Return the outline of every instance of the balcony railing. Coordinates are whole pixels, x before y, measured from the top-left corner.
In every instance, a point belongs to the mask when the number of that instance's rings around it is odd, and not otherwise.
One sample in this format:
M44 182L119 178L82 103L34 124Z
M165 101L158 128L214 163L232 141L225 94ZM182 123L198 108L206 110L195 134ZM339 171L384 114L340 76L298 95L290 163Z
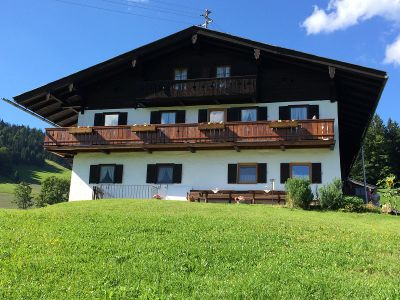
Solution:
M145 131L135 132L131 126L90 127L91 130L81 132L76 135L76 128L56 128L46 129L45 148L51 151L69 150L73 151L97 149L159 149L157 148L172 149L194 147L200 148L205 147L243 146L250 147L255 146L259 147L288 146L298 147L328 146L334 145L334 119L321 119L319 120L311 120L297 121L295 127L285 128L276 128L276 122L265 121L251 122L229 122L224 124L224 128L203 130L199 128L199 124L179 124L157 125L155 131Z
M194 79L183 80L155 81L142 82L137 84L138 96L139 99L178 98L204 97L211 96L215 97L222 96L250 96L254 97L256 94L256 75L250 75L248 76L238 76L226 78L216 78Z

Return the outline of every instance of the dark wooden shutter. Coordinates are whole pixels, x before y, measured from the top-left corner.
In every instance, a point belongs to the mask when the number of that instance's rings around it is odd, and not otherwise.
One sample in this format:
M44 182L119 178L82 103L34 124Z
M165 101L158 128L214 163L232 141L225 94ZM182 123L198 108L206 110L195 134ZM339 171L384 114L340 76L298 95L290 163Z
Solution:
M319 118L319 105L309 105L308 108L308 119L312 119L315 115L318 120Z
M186 111L184 110L178 110L180 111L176 111L176 123L185 123L186 119L185 121Z
M99 183L100 167L99 165L90 165L90 172L89 179L89 183Z
M114 183L122 183L123 175L123 165L117 165L115 166Z
M237 183L237 164L228 164L228 183L231 184Z
M118 121L118 125L127 125L127 121L128 113L126 112L123 112L119 113Z
M321 163L312 163L311 178L312 176L311 181L313 183L322 183L322 176Z
M257 110L257 121L264 121L268 120L268 112L267 107L258 107Z
M182 181L182 164L174 164L173 169L173 183L181 183Z
M207 109L199 109L198 114L198 123L202 123L207 122L208 117L207 116L207 111L208 113Z
M104 126L105 118L104 114L102 113L96 113L94 117L94 126Z
M267 181L267 164L265 163L259 163L258 166L257 182L260 183L266 183Z
M157 168L156 164L148 164L147 166L147 170L146 183L156 183L157 181Z
M152 111L150 117L150 124L160 124L161 122L161 112L157 111Z
M290 120L290 107L286 106L280 106L279 109L279 119L282 120Z
M290 177L290 167L289 163L281 163L280 166L280 171L281 183L284 184Z
M241 109L239 108L228 108L227 113L227 120L228 122L241 121Z

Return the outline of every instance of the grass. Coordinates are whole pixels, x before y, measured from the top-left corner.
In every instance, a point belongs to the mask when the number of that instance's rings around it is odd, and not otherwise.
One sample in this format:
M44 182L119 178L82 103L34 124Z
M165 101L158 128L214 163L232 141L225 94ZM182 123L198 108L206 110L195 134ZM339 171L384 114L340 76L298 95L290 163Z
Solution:
M292 210L264 205L230 205L148 200L100 200L60 204L45 208L25 211L17 210L0 210L0 298L11 299L177 299L185 298L207 299L394 299L400 296L400 246L400 218L386 215Z
M45 160L45 165L41 167L37 166L29 165L17 165L13 167L18 171L20 177L20 181L24 181L30 183L32 187L34 195L40 193L40 183L45 179L51 176L54 176L69 179L71 175L71 171L55 162L49 160ZM15 183L11 183L9 179L0 178L0 208L14 208L16 207L12 202L14 198L13 195L16 184Z

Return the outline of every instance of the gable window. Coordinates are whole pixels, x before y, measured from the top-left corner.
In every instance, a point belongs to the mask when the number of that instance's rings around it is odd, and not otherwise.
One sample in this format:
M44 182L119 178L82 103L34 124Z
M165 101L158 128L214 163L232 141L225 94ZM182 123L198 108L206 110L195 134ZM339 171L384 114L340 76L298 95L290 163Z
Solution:
M155 183L162 183L164 184L169 183L173 183L173 166L171 165L160 165L158 166L157 175L157 182Z
M295 107L290 107L290 119L293 120L306 120L308 117L308 111L307 106L293 106Z
M187 80L187 75L188 73L186 68L179 68L174 70L174 80L176 81ZM179 91L186 90L186 84L184 83L176 83L174 86L175 90Z
M291 178L297 178L310 180L311 174L311 168L310 164L299 164L295 163L297 164L291 164L291 175L290 173Z
M216 123L225 122L225 110L211 109L213 110L209 110L209 122L214 122Z
M257 183L257 164L238 164L238 183Z
M105 114L104 119L104 126L117 126L118 124L119 115L117 114Z
M175 124L176 122L176 112L161 112L161 124Z
M229 66L219 66L217 67L216 76L218 78L226 78L231 76L231 67Z
M248 122L253 121L257 121L257 108L247 108L245 109L241 109L241 121Z

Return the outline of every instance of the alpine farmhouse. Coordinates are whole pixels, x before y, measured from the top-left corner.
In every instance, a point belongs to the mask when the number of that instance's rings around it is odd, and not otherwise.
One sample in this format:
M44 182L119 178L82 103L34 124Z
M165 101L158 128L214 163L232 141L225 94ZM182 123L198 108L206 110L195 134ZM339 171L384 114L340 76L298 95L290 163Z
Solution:
M99 198L148 198L157 192L163 199L181 199L230 193L255 195L283 194L285 181L291 177L309 178L312 184L312 190L337 178L346 179L355 160L387 79L385 72L266 44L194 26L13 98L16 104L51 123L54 127L46 130L45 147L48 151L67 157L74 157L69 201Z

